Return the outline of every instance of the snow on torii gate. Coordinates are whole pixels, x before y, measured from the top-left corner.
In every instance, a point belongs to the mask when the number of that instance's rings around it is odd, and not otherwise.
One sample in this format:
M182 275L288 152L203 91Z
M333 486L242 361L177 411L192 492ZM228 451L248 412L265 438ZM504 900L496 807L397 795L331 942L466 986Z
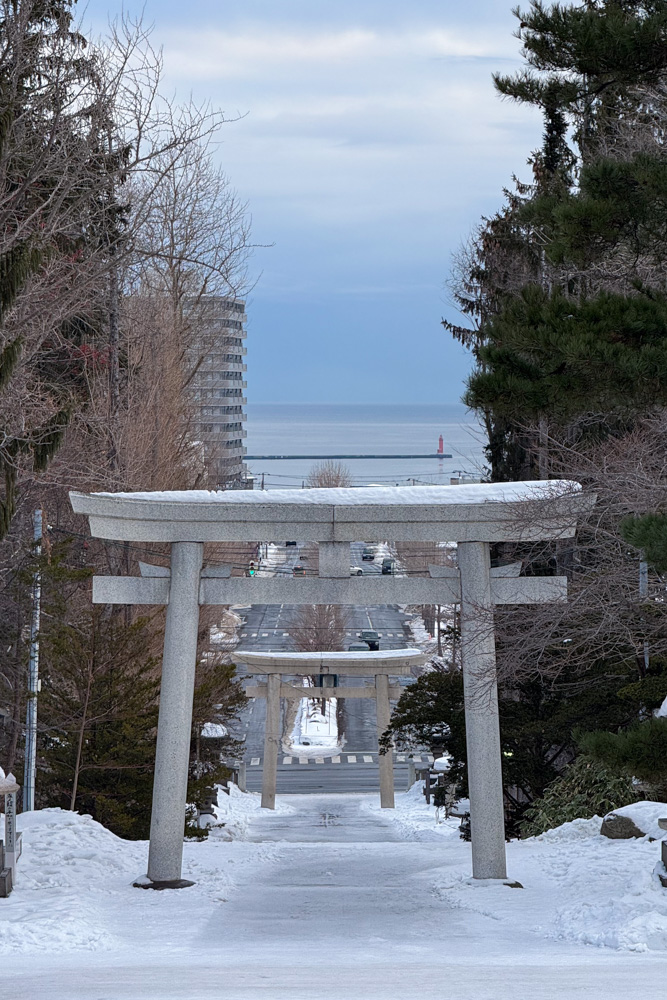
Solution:
M494 604L534 603L566 600L566 579L560 577L518 578L518 567L490 570L489 542L570 538L575 532L577 515L590 506L574 482L535 482L418 487L252 491L69 494L74 511L88 516L92 536L115 540L171 543L171 570L142 566L142 577L94 577L94 603L167 604L149 853L146 887L163 888L192 884L180 879L198 626L200 604L460 604L473 870L473 878L506 878L503 797L492 613ZM294 539L319 542L319 578L231 578L229 566L202 568L204 542ZM433 566L430 578L349 577L351 541L388 541L458 542L458 570Z
M389 684L389 676L409 675L411 666L423 665L429 657L419 650L402 648L388 651L273 652L235 651L235 660L244 664L249 674L267 675L267 683L245 688L249 697L263 697L267 698L262 794L261 804L263 808L275 808L278 754L281 741L280 697L294 700L306 697L347 699L370 698L376 701L378 739L390 724L390 699L399 700L403 689ZM283 675L326 677L335 674L363 678L370 675L374 678L374 685L307 688L283 682ZM378 755L381 808L394 808L393 760L391 753Z

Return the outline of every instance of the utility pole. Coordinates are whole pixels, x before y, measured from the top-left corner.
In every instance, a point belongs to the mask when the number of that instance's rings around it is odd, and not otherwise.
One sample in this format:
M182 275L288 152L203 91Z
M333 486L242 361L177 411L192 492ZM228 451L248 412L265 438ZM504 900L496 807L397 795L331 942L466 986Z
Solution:
M32 599L32 618L31 622L29 668L26 725L26 744L24 772L23 812L34 810L35 794L37 718L37 700L39 689L39 638L41 603L41 572L39 563L33 576ZM41 558L42 544L42 509L37 509L33 515L33 529L34 550L37 559Z
M639 591L640 597L648 598L648 564L642 551L640 556L639 571ZM643 648L644 672L648 673L650 658L648 641L644 639Z

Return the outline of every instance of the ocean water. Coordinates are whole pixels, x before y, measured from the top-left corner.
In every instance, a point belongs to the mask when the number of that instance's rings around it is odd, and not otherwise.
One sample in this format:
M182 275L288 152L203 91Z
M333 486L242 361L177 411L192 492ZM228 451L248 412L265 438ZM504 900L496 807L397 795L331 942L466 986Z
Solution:
M372 454L384 457L362 460L346 459L341 461L350 471L354 485L379 484L396 485L416 483L448 484L451 477L463 473L479 478L484 470L484 435L474 417L460 404L427 405L361 404L248 404L246 452L250 455L307 455ZM316 461L299 459L270 460L248 460L248 468L257 478L256 487L260 486L263 476L265 488L300 488ZM397 459L388 456L399 454L436 454L440 434L444 437L444 450L453 458Z

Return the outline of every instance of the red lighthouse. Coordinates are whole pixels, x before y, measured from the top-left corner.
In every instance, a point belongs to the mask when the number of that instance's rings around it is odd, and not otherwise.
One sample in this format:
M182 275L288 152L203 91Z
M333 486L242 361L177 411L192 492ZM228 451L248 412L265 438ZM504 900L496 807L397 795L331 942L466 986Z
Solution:
M437 454L439 455L443 455L444 453L444 442L442 434L439 436L439 440Z

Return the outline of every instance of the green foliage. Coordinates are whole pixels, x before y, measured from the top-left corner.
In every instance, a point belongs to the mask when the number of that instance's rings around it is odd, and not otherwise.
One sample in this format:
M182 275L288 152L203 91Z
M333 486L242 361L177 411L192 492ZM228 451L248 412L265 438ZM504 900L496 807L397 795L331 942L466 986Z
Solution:
M450 774L453 783L463 785L465 781L465 725L462 676L456 669L437 669L425 673L412 684L406 688L392 714L389 727L380 739L380 752L389 752L394 742L401 750L410 750L437 747L450 755L452 759Z
M43 260L43 253L29 241L23 240L0 255L0 325L5 315L11 308L30 277L40 268ZM5 355L3 350L1 370L4 382L8 376Z
M575 733L605 726L611 729L631 724L644 700L644 688L629 689L637 673L633 664L611 670L607 664L596 664L582 677L571 678L565 673L554 683L531 681L499 689L499 707L507 829L514 835L528 803L543 795L545 789L560 775L565 762L574 758L578 750ZM393 741L402 750L433 748L452 756L451 778L463 794L467 787L465 729L462 676L457 669L428 671L406 689L392 714L390 725L380 740L381 749L386 753Z
M608 812L638 800L640 796L634 786L630 777L608 768L592 757L582 754L555 780L546 789L543 796L535 801L526 811L521 829L524 836L533 836L578 818L591 818L596 815L604 816Z
M12 400L3 407L8 416L0 434L0 472L5 488L0 507L0 539L6 536L15 513L20 471L28 457L35 471L44 471L58 449L75 404L86 405L91 387L87 380L71 378L71 359L62 340L82 312L86 318L96 311L93 304L105 293L103 288L81 292L78 302L74 296L79 268L90 279L87 262L108 245L108 236L127 215L127 207L109 203L110 177L125 153L107 153L110 123L104 96L96 85L99 78L96 53L86 53L86 41L72 26L73 0L32 0L28 3L3 3L0 15L3 54L0 72L0 201L4 207L0 228L0 389ZM21 414L12 410L13 377L20 359L28 386L35 388L34 399ZM24 329L14 330L12 312L32 290L35 294ZM49 263L54 263L52 288L40 298L34 286ZM56 349L63 355L53 365L44 364Z
M42 686L39 711L40 741L38 762L40 803L86 812L120 836L130 839L144 839L149 835L160 680L159 657L150 652L160 645L161 631L152 619L144 617L129 623L121 613L90 602L89 584L92 568L82 564L71 539L63 541L42 558L43 629L39 639ZM230 773L220 758L238 756L242 745L229 736L202 740L200 731L205 722L229 723L246 703L245 694L235 678L235 666L223 663L216 655L204 655L198 664L195 685L187 801L197 807L209 795L213 785L226 780ZM190 836L206 836L188 816L184 831ZM30 563L24 574L29 578L35 566Z
M514 14L520 22L524 58L530 68L512 76L495 75L494 79L500 92L521 102L545 107L555 104L572 113L578 113L581 107L619 100L627 89L639 83L647 85L658 83L667 68L667 11L662 0L591 0L584 4L545 4L540 0L531 0L530 10L515 9Z
M42 804L55 805L88 813L120 836L138 840L148 836L157 717L158 680L155 659L146 653L148 622L143 618L128 627L120 615L111 615L102 607L90 605L86 615L84 607L76 622L53 620L45 630L40 645L43 668L43 687L39 710L42 730L40 759L46 773L40 783L45 799Z
M667 795L667 718L652 718L645 721L639 721L628 728L617 733L601 731L592 732L580 736L579 741L583 752L591 756L616 773L626 774L652 786L656 797L663 801Z
M242 756L243 744L228 734L215 737L201 737L202 729L206 723L217 723L225 728L230 721L238 718L239 713L248 702L240 682L235 679L236 669L234 665L223 662L219 656L211 655L202 658L198 664L194 697L188 788L188 803L200 808L210 796L215 785L225 783L232 773L222 761ZM207 832L196 825L194 812L186 821L186 834L191 837L205 838Z
M667 80L667 7L662 0L588 0L583 4L531 2L528 9L515 9L525 66L518 74L494 76L496 87L505 97L540 108L545 122L543 146L532 155L533 184L517 184L518 194L508 196L508 207L486 222L469 261L463 297L479 328L470 333L451 326L452 333L475 350L477 365L464 400L483 414L490 438L488 451L493 481L536 476L534 439L521 428L544 417L551 431L586 414L601 414L601 420L589 433L618 432L617 414L627 418L665 401L665 300L637 286L661 274L667 230L667 166L661 152L660 125L646 93ZM641 124L643 138L654 146L615 149L619 134L632 123ZM614 280L600 277L605 268L616 275L617 294L609 294Z
M583 413L624 414L647 410L667 400L667 295L645 291L629 296L603 292L592 298L573 301L557 288L550 292L538 286L529 286L504 306L485 328L487 344L479 349L480 368L470 377L464 401L473 408L489 408L499 415L524 420L547 414L554 422L563 423Z
M667 163L662 156L639 152L624 160L603 158L584 165L580 173L578 190L560 192L558 197L540 196L524 206L523 220L539 227L550 236L544 251L555 265L570 262L581 268L605 259L619 247L623 248L625 266L632 275L632 261L651 259L661 263L667 236Z
M657 572L662 573L667 572L667 516L662 514L647 514L639 517L629 517L622 520L620 527L622 537L636 548L643 550L645 559Z

